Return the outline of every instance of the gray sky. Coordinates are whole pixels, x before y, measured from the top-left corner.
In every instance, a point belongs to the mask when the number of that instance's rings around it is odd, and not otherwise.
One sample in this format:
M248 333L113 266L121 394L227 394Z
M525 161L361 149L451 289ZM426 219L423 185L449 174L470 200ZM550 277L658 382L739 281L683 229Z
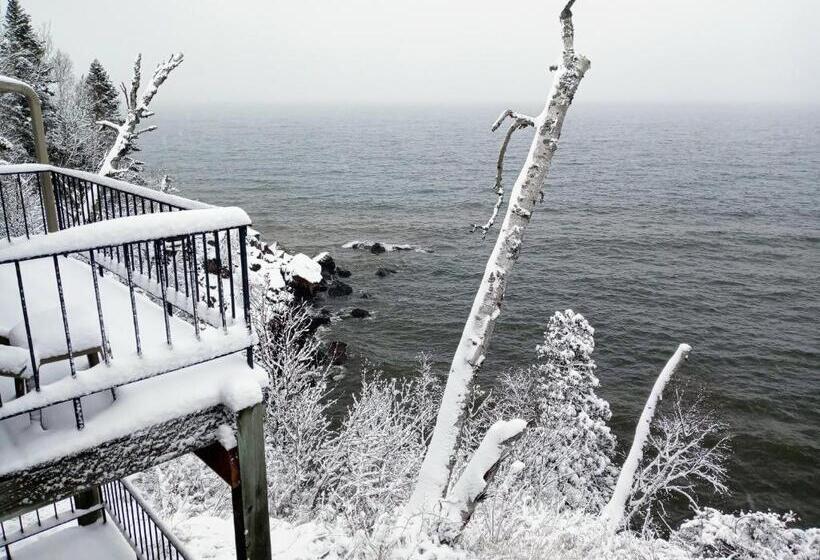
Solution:
M545 70L559 55L558 14L563 1L479 0L299 0L285 1L241 0L142 0L131 2L104 0L21 0L37 24L49 23L57 46L69 54L80 72L97 56L117 81L128 79L134 55L141 51L149 69L173 51L183 51L187 59L161 90L157 100L169 105L193 103L383 103L387 104L490 103L501 105L542 100L548 83ZM592 69L578 93L589 102L622 102L819 103L820 94L820 4L815 0L579 0L575 9L577 48L592 60Z

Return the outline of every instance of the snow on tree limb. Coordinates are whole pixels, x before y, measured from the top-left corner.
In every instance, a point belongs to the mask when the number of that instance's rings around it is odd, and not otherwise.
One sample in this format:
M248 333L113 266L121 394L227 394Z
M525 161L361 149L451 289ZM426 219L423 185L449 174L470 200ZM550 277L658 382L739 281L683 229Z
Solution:
M632 445L622 467L611 498L600 515L606 520L609 531L614 532L623 524L625 506L632 487L634 478L643 454L643 448L649 436L651 423L658 403L661 399L664 388L675 372L687 357L692 348L686 344L680 344L657 378L638 422Z
M485 495L488 486L494 477L509 446L522 435L527 425L527 421L522 419L515 419L507 421L501 420L494 423L487 431L480 445L470 460L446 499L443 503L445 519L440 529L441 540L452 540L470 520L477 504Z
M465 410L473 388L475 373L483 363L495 322L499 315L508 276L517 260L524 232L542 188L558 143L564 119L582 78L590 66L589 59L575 53L573 48L571 14L568 7L561 12L562 37L565 44L562 63L556 74L543 112L532 119L535 133L527 158L512 189L507 212L452 362L434 431L412 495L407 506L407 513L412 515L431 511L442 497L448 485L465 415Z
M140 121L155 114L148 109L159 88L165 81L171 72L181 64L183 60L182 52L173 55L166 61L160 63L154 72L151 80L140 96L139 90L141 83L141 55L136 56L130 88L123 83L121 87L125 98L127 113L122 124L117 125L109 121L97 121L99 125L109 127L117 131L117 136L111 148L103 159L99 172L103 176L116 177L127 171L136 171L141 162L133 159L129 154L139 150L135 143L140 135L155 130L157 126L150 126L137 131Z

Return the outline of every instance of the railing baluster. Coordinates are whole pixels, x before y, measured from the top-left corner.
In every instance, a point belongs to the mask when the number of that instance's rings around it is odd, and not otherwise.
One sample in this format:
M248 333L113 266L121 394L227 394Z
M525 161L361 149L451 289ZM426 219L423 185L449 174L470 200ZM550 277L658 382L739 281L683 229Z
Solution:
M101 349L105 365L110 365L110 360L112 357L111 349L105 328L98 277L97 272L97 267L95 259L94 250L89 250L89 258L93 282L97 311L99 320L101 339Z
M36 391L40 392L40 380L38 363L33 346L30 323L20 265L19 261L14 261L20 297L21 307L26 333L27 341L32 369L32 376L34 380L34 384Z
M82 407L81 400L80 398L74 398L73 401L74 412L75 418L75 422L78 430L84 430L85 425Z
M28 223L28 219L26 210L25 205L25 201L21 178L20 179L20 174L16 174L16 178L19 192L20 202L24 224L25 234L27 239L30 238L30 233Z
M207 243L206 238L204 232L201 236L202 240L203 250L203 265L205 278L206 290L206 305L208 308L212 307L211 301L210 288L210 275L208 271L208 254Z
M160 286L163 314L165 326L167 345L172 346L170 323L170 319L168 311L167 293L166 289L167 275L167 269L165 266L165 259L162 257L162 263L157 259L157 276ZM162 245L162 241L156 241L154 247L155 255L160 253Z
M131 260L128 252L123 245L124 262L127 276L127 282L129 290L132 311L136 348L138 356L142 355L137 308L134 290L133 280L131 266Z
M11 239L11 232L9 223L8 218L8 214L6 206L4 191L2 184L2 181L0 181L0 204L2 208L7 239L10 243Z
M220 244L218 233L218 231L214 231L215 253L217 273L217 284L219 308L221 321L224 332L227 333L227 325L225 311L224 292L222 278L222 266Z
M244 317L249 334L252 333L252 329L250 313L250 300L248 268L246 246L247 226L243 226L239 228L239 241L240 261L243 295L243 305ZM249 367L253 367L253 349L250 347L246 349L246 359Z
M231 316L234 321L236 318L235 292L234 281L234 274L232 254L231 229L226 229L226 242L228 254L229 283L231 303Z
M37 185L37 189L39 196L43 227L44 233L48 234L47 220L45 214L45 205L42 190L42 185L39 173L35 173L34 176L36 179Z
M195 239L193 235L189 237L186 249L193 260L192 265L190 268L192 289L191 290L193 296L195 288L198 284L197 279L196 256ZM191 298L192 304L192 320L196 339L200 341L200 334L198 314L198 298L194 296Z
M76 369L73 354L72 345L66 307L60 269L57 255L53 255L53 262L55 274L62 317L66 341L66 345L70 369L71 377L76 377Z

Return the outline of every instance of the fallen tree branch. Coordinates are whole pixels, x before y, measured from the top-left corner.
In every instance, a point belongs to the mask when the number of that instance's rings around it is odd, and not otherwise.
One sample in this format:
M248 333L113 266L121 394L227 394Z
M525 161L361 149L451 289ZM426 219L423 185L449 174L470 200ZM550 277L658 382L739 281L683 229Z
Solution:
M564 119L582 78L590 66L588 59L574 53L570 3L561 13L562 36L564 44L563 61L556 74L543 111L532 119L535 133L527 158L513 186L507 211L452 362L433 434L415 486L406 508L405 515L414 516L432 512L447 489L476 372L483 364L494 325L500 313L508 276L517 260L525 229L528 224L548 172L553 155L557 148ZM505 112L502 119L515 116L513 112Z
M497 421L488 430L479 446L446 499L442 502L444 519L439 528L439 536L443 542L449 542L456 538L472 516L478 503L485 497L487 489L497 472L509 446L523 434L527 424L522 418L508 421Z

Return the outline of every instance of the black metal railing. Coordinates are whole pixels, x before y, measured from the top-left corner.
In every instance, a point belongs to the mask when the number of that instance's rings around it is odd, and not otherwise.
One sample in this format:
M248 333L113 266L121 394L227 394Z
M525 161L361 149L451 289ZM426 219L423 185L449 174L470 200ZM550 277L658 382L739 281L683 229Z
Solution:
M191 558L185 551L184 546L173 535L129 483L124 480L118 480L101 486L101 491L107 512L139 557L152 560L187 560Z
M174 345L171 317L175 315L189 322L197 340L201 340L201 330L210 326L222 329L227 336L229 327L239 324L250 333L250 306L246 246L247 222L214 230L174 232L173 221L163 218L158 231L141 231L125 240L78 246L56 252L47 250L26 254L23 258L4 258L0 245L0 265L13 265L15 273L31 369L26 382L29 391L41 392L40 357L35 353L36 337L30 321L30 299L36 295L26 288L25 267L29 261L49 260L57 288L57 300L52 304L63 324L66 354L54 358L67 361L71 377L77 377L76 359L88 354L88 349L73 347L69 313L75 311L67 306L63 269L67 256L89 264L96 309L82 309L81 313L96 313L99 326L100 343L98 351L107 367L117 367L108 332L112 323L105 314L100 292L101 276L114 275L128 287L133 329L133 349L138 357L143 357L144 346L137 300L144 293L162 308L165 340L168 346ZM134 216L212 208L206 205L140 187L76 172L72 174L51 170L59 225L61 231L99 223L96 230L115 233L120 221L142 221ZM37 243L33 236L44 233L43 198L35 193L41 186L36 171L4 172L0 167L0 192L4 192L3 201L10 199L8 186L16 187L18 210L13 214L7 205L3 206L6 240L12 245ZM81 397L238 351L236 347L227 347L222 353L188 362L156 367L118 384L80 391L51 398L29 399L32 404L0 402L0 419L38 410L62 402L73 401L77 429L83 429L84 425ZM252 367L252 351L247 340L243 346L248 364ZM22 236L29 237L30 241L14 239ZM133 369L134 363L124 364Z
M133 550L137 559L152 560L190 560L191 556L186 551L184 546L155 514L129 482L118 480L100 485L101 503L84 509L78 507L74 497L58 500L9 519L0 520L0 560L13 560L14 549L22 545L25 540L76 520L102 513L100 522L114 524Z

